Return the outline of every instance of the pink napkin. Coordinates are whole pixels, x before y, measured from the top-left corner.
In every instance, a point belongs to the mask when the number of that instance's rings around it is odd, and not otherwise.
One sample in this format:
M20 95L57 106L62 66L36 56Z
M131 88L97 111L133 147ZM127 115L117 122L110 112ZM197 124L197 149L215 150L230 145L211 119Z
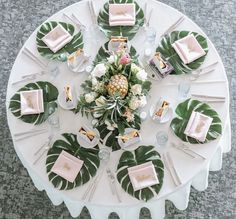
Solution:
M189 136L198 140L201 142L204 142L206 138L208 131L212 123L213 119L213 118L210 117L205 115L198 112L193 111L191 115L188 123L186 128L184 132L185 135Z
M129 3L131 4L125 3L127 4L109 4L109 22L110 26L133 26L135 23L135 4L133 3Z
M72 183L73 183L83 165L84 161L81 160L77 158L65 151L62 151L58 158L54 164L51 170L53 172L65 179Z
M55 53L62 48L73 39L73 35L72 37L59 23L58 25L42 38L42 41Z
M22 91L20 93L21 115L38 114L44 112L43 94L43 90L41 89L38 90Z
M159 184L159 181L156 174L154 166L151 161L143 164L128 168L128 173L132 184L135 191L151 186L158 184Z
M175 50L181 59L184 63L184 64L188 64L198 59L206 54L206 53L198 42L193 34L191 34L173 43L172 46Z

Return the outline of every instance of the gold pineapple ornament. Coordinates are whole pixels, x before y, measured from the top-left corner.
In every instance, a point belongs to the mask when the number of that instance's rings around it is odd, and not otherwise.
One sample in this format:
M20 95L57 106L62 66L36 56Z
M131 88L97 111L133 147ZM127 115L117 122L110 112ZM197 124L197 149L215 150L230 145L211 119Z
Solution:
M116 94L120 95L123 98L127 95L128 91L128 82L127 78L123 75L122 74L119 74L112 76L108 85L107 86L107 90L110 96L114 96Z

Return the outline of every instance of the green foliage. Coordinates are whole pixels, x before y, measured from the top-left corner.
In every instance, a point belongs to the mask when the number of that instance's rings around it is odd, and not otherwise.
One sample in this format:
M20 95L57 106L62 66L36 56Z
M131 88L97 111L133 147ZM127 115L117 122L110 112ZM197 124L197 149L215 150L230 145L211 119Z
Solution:
M134 36L135 36L139 29L139 28L143 26L144 22L144 15L143 11L139 6L137 3L132 0L113 0L109 2L112 3L135 3L136 16L136 20L135 25L131 26L110 26L109 23L109 5L108 1L107 4L106 2L103 8L100 12L97 19L100 30L105 34L107 38L110 38L112 36L121 36L128 37L130 41Z
M75 33L75 29L73 25L67 23L54 21L50 21L48 22L47 22L42 25L37 33L36 41L37 43L37 48L40 55L48 59L63 61L66 61L63 56L63 55L68 54L70 54L74 52L78 49L83 47L83 40L82 33L80 32L76 34ZM42 38L59 24L63 26L63 27L69 34L73 36L73 39L61 49L55 53L48 48L46 44L42 41Z
M170 74L178 74L176 75L190 73L194 70L198 69L202 64L204 61L206 57L206 55L194 61L189 64L184 64L172 46L173 43L178 40L188 35L193 34L196 38L199 43L206 53L207 55L208 51L208 46L207 39L203 36L195 32L187 31L173 31L162 39L156 51L161 53L171 64L173 66L174 70L175 71Z
M15 117L16 117L27 123L31 123L35 125L37 125L41 124L47 120L49 116L53 114L57 108L57 103L56 103L58 95L58 91L56 87L50 83L45 81L39 81L34 83L30 83L26 85L17 91L16 93L10 100L9 108ZM38 89L42 89L43 90L43 94L44 112L39 114L27 115L21 115L21 110L20 93L21 91L38 90Z
M108 45L109 41L105 43L104 46L101 47L98 51L98 53L95 58L94 63L93 61L94 66L100 63L107 63L107 57L108 59L110 55L108 51ZM129 53L133 63L139 64L138 63L138 58L139 54L138 56L136 49L132 46L131 45Z
M189 99L186 100L178 105L175 111L177 115L177 117L173 119L170 125L170 126L176 135L178 137L182 140L186 142L188 142L192 144L198 144L207 143L219 137L222 133L222 123L217 112L211 108L208 104L201 102L197 100ZM193 138L186 136L184 133L190 117L193 111L195 111L201 113L210 117L214 119L213 120L208 132L205 142L200 142L197 140Z
M158 194L163 184L164 172L164 166L160 156L158 152L156 151L154 146L140 146L140 147L133 151L126 151L121 155L118 166L117 167L117 179L121 186L125 191L126 192L132 196L140 200L147 201L154 197L157 193ZM128 173L128 168L131 167L145 163L150 161L153 163L159 182L160 183L137 191L134 191L133 187L130 180Z
M69 133L62 134L65 140L57 140L49 150L47 154L46 165L46 169L48 176L49 180L55 188L62 190L69 190L84 184L88 182L91 178L95 176L100 165L100 161L98 155L99 150L98 146L89 149L81 147L78 142L75 134ZM81 169L74 182L72 183L61 177L55 173L51 171L52 168L58 157L63 150L78 158L84 161L84 163Z

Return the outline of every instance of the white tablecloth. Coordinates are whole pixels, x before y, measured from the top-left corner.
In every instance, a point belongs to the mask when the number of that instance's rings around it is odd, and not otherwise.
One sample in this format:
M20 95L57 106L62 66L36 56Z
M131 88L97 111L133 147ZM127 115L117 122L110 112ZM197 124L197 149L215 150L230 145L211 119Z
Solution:
M190 189L191 185L201 191L207 188L209 170L219 170L221 167L222 157L222 153L230 150L231 142L230 122L229 113L229 98L228 83L224 67L218 54L210 40L208 38L209 50L204 66L219 60L217 68L214 73L202 77L200 80L225 80L225 83L194 83L191 87L191 92L198 93L206 93L210 95L223 95L227 98L225 103L212 103L210 104L219 114L223 122L224 133L221 138L211 143L200 145L193 145L193 149L206 157L206 161L190 159L182 153L173 148L166 146L172 155L175 166L183 183L182 185L176 188L173 183L169 174L165 170L164 182L163 186L159 194L147 203L141 202L124 192L120 186L117 187L122 197L122 203L118 203L117 199L111 194L106 176L104 174L90 203L81 201L81 198L89 183L69 191L57 191L48 180L45 165L46 155L37 165L33 165L34 158L33 154L42 144L48 136L47 133L20 141L13 140L15 149L20 159L27 170L37 188L46 191L53 204L58 205L64 201L72 216L78 216L83 206L87 207L91 213L92 218L103 219L112 211L116 211L122 219L138 218L139 210L143 207L148 207L151 211L153 218L162 218L165 214L165 200L171 200L179 210L187 207ZM179 102L177 98L178 88L178 83L187 76L169 76L161 82L154 82L150 94L151 96L148 101L148 105L142 110L148 112L148 108L156 101L157 95L163 97L171 102L174 109ZM181 13L166 5L156 1L149 1L149 7L154 10L150 23L157 31L158 36L181 16ZM22 75L40 71L40 68L20 51L17 57L10 76L7 93L7 106L8 108L10 98L23 84L12 86L11 82L18 80ZM172 132L169 127L169 123L160 125L153 123L149 118L142 123L141 134L143 136L142 145L155 145L155 135L158 130L166 130L169 135L169 142L179 142L178 138ZM61 73L54 81L47 75L37 79L51 81L59 90L64 88L65 83L72 82L78 87L78 93L82 90L79 87L83 80L87 78L86 73L77 75L69 71L65 63L59 65ZM91 122L77 114L76 115L69 111L59 109L61 129L56 137L61 138L60 133L70 132L75 133L82 124ZM88 27L91 23L91 19L88 12L87 1L82 1L68 7L52 16L49 20L68 21L62 16L63 12L70 14L73 12L79 15L83 23ZM32 128L32 125L23 123L22 121L17 119L8 111L8 121L11 133L15 133L21 130L28 130ZM177 29L195 31L205 36L201 29L194 23L190 19L186 18L184 22ZM138 52L142 53L142 47L145 37L141 30L131 42ZM35 42L36 30L26 42L24 46L37 54ZM112 153L110 165L111 169L115 171L122 150ZM91 53L95 57L97 49L108 40L104 38L99 45L93 45ZM103 5L105 0L95 1L97 12ZM139 5L144 7L144 1L138 0ZM43 124L39 127L48 127L48 124ZM174 82L174 86L169 84Z

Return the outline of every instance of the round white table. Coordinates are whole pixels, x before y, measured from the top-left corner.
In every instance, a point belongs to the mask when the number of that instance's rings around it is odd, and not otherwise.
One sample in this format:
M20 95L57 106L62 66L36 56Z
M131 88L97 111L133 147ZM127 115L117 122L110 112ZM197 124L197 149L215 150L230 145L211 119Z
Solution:
M46 154L35 166L33 163L35 159L33 155L36 150L44 143L48 136L48 133L42 134L16 142L13 136L14 147L19 157L32 179L36 187L40 190L45 190L54 205L58 205L64 202L73 217L78 216L85 205L89 210L92 218L101 219L107 218L111 212L117 212L121 219L139 218L139 212L142 207L146 207L150 209L153 218L163 218L165 215L165 200L169 200L173 202L177 208L182 210L187 208L191 184L197 190L202 191L207 188L209 170L215 171L221 169L222 153L229 151L231 146L231 136L229 112L229 93L227 77L221 60L214 46L208 38L209 52L203 66L219 60L216 70L212 73L201 77L201 81L217 80L226 82L210 83L193 83L191 86L191 92L197 93L205 93L214 95L225 96L227 100L223 103L209 103L218 112L223 123L223 134L220 138L208 144L194 145L192 147L195 151L203 155L207 158L205 161L192 159L169 145L170 142L181 142L170 129L169 123L159 125L154 123L149 116L142 124L141 129L142 140L141 145L155 145L155 135L158 130L164 130L168 132L169 140L166 148L172 155L175 166L183 184L177 187L174 185L167 170L165 172L163 187L158 195L146 203L138 200L125 193L117 182L117 187L122 199L122 203L118 202L115 196L111 194L106 174L103 174L102 178L98 185L92 201L88 202L81 201L81 198L90 183L84 185L68 191L60 191L54 188L48 179L45 166ZM178 83L182 80L186 79L186 75L181 76L169 76L160 82L153 82L147 106L141 110L148 112L151 105L156 102L157 94L170 101L174 110L179 102L177 98L178 88ZM183 14L164 4L157 1L149 1L148 8L153 8L154 12L150 21L150 25L156 29L158 37ZM10 98L24 83L12 86L12 82L19 80L22 75L40 71L40 67L23 54L21 49L16 59L10 75L7 93L7 100L6 104L8 108ZM83 91L78 87L89 76L85 73L77 74L70 72L65 62L59 65L60 73L56 79L52 79L47 75L39 77L34 81L43 80L48 81L54 84L59 90L63 89L64 85L73 81L78 88L78 93ZM92 122L76 114L59 108L60 124L60 130L56 135L54 140L61 138L60 134L66 132L71 133L75 133L82 124ZM82 22L87 26L91 25L91 19L88 10L87 1L81 1L70 6L57 13L47 20L63 21L68 22L63 15L63 13L71 14L72 12L78 14ZM32 125L24 123L13 116L11 112L7 109L8 123L12 135L19 131L32 129ZM176 30L187 30L197 32L205 36L202 30L192 21L186 17L184 21ZM36 29L26 42L22 49L25 47L29 49L42 60L47 61L39 55L36 48ZM140 30L131 42L138 52L142 52L140 45L144 44L145 36ZM114 172L122 151L120 150L112 153L109 165ZM91 55L95 57L97 50L108 40L104 36L99 45L92 46ZM101 0L99 1L94 1L97 14L105 2ZM44 128L49 128L47 122L39 126ZM138 0L139 5L144 8L144 1Z

